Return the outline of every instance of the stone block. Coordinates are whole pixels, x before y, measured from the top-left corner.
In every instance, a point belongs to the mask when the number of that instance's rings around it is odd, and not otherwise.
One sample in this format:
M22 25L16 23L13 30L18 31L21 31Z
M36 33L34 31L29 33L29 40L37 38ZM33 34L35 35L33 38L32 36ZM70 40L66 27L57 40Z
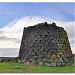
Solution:
M62 58L59 58L58 61L62 63L63 62L64 62Z
M51 63L51 66L56 66L56 63Z
M47 63L44 63L45 66L50 66L51 68L51 64Z
M42 66L43 66L43 62L39 62L39 65Z
M56 65L61 67L61 63L59 62L60 63L56 63Z

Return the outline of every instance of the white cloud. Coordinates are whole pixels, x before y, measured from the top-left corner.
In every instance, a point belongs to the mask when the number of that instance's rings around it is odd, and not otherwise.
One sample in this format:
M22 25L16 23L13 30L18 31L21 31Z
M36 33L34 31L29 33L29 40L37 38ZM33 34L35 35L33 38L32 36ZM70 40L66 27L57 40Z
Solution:
M0 29L0 48L18 48L19 51L20 45L20 44L23 32L23 28L25 27L32 26L39 23L44 22L48 21L46 22L51 23L52 22L54 21L53 20L47 18L41 17L37 17L25 16L27 17L23 17L19 19L13 21L4 27ZM63 28L67 31L68 37L69 37L72 50L73 53L75 53L73 44L75 43L74 36L74 30L75 32L74 28L74 24L75 22L59 22L55 21L53 22L56 22L57 25L61 27L65 27Z

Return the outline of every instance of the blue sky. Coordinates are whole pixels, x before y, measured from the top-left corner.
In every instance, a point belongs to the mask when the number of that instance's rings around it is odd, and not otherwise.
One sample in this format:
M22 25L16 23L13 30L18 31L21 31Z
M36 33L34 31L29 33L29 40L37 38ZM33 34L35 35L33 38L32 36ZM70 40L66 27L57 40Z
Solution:
M47 2L49 3L0 3L0 27L2 27L9 22L15 19L15 18L19 18L23 16L42 16L47 17L54 20L61 21L74 21L74 3L51 3Z

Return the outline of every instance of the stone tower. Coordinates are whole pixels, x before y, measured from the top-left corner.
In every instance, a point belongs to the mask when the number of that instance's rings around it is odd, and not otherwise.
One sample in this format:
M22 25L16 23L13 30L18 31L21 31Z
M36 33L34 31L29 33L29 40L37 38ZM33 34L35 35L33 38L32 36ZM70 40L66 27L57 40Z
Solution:
M73 63L73 57L72 52L70 46L70 45L66 31L65 32L64 28L56 26L56 24L55 23L49 24L48 25L46 21L45 23L40 23L34 26L29 26L31 27L24 28L22 39L19 53L19 58L21 62L26 63L37 65L41 65L52 66L71 66Z

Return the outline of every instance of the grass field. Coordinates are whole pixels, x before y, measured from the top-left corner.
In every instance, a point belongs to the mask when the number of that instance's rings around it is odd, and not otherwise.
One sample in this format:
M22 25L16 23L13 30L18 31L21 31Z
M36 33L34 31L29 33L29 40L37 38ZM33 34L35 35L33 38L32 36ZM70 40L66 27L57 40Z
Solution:
M24 64L20 63L10 62L4 62L0 63L0 73L9 73L7 72L14 73L34 73L32 72L37 73L48 73L46 72L50 73L54 73L52 72L57 73L55 72L60 73L65 73L70 72L71 73L75 73L75 67L71 66L73 67L54 67L40 66L36 66Z

